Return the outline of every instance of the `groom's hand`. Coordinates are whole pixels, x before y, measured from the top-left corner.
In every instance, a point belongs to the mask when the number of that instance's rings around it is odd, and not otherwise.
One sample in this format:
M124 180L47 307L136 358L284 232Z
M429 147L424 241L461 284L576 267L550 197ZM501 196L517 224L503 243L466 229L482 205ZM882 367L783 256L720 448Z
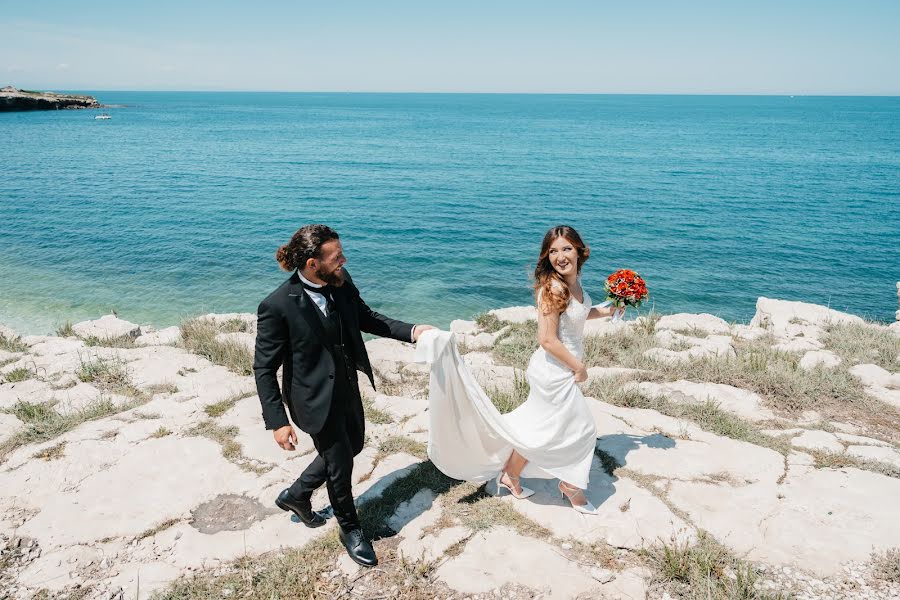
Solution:
M413 330L413 342L415 343L423 332L428 330L435 329L433 326L425 324L416 324Z
M282 449L290 451L295 450L295 445L297 442L297 436L292 426L287 425L273 431L273 435L276 442Z

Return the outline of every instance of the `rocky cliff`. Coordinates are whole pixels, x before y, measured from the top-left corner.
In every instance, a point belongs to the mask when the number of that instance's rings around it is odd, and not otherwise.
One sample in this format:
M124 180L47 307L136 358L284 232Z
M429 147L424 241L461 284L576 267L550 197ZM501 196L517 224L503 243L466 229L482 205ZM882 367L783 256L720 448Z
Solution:
M147 598L154 590L162 598L394 598L405 599L664 598L722 598L895 598L900 596L900 436L900 323L887 327L817 305L760 298L753 321L739 326L707 314L652 315L617 324L605 319L589 321L584 352L590 378L583 388L598 434L588 497L600 510L596 517L577 514L555 492L555 481L527 480L536 495L525 500L494 496L495 486L450 480L427 461L429 370L414 361L413 346L381 338L366 343L377 378L377 392L361 377L367 420L367 444L355 463L353 482L362 518L382 561L378 568L363 572L341 552L334 525L308 530L272 503L313 456L313 442L302 433L295 452L281 451L263 426L252 373L255 314L208 315L159 332L111 316L60 328L56 335L22 337L0 326L0 598ZM501 412L511 410L528 395L523 369L536 344L535 310L519 306L451 324L464 360ZM313 499L316 509L329 504L323 489Z
M92 96L59 94L52 92L37 92L17 89L11 85L0 89L0 112L44 110L100 108L101 104Z

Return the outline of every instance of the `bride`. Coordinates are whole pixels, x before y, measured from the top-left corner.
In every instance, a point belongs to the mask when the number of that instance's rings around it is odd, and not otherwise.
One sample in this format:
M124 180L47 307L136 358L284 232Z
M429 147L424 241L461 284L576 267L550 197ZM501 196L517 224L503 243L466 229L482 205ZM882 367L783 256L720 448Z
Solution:
M582 287L579 274L590 253L578 233L572 227L561 225L550 229L544 237L534 274L540 347L532 355L526 373L530 388L528 399L512 412L502 416L468 371L448 333L433 330L422 335L418 349L420 360L431 362L429 457L440 470L456 479L483 480L488 473L496 474L498 493L504 489L520 500L534 493L520 484L520 476L559 478L559 491L578 512L595 515L596 509L585 496L596 440L594 419L577 384L587 380L587 371L583 361L583 328L587 319L612 316L619 308L592 307L590 297Z

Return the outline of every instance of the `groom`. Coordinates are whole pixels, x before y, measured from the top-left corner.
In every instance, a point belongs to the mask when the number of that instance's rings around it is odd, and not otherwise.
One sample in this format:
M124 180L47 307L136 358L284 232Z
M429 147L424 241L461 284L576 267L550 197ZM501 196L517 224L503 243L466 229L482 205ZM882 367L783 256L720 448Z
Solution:
M282 268L294 273L259 305L254 371L266 429L272 430L276 443L285 450L294 450L298 439L285 411L286 403L292 421L312 438L317 455L296 481L274 501L281 509L292 511L309 528L325 524L325 518L311 507L311 494L324 483L339 527L339 536L351 559L365 567L378 564L374 550L363 534L352 494L353 457L361 452L364 444L364 413L357 381L357 371L362 371L375 384L361 331L412 343L430 326L409 324L383 316L367 307L344 267L346 260L338 234L326 225L306 225L298 230L289 242L275 253ZM278 367L283 367L281 390L275 377Z

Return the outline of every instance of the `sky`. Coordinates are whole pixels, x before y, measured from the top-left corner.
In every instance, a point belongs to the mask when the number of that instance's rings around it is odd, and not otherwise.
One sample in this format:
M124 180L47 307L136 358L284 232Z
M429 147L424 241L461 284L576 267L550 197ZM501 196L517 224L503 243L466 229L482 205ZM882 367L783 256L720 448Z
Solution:
M0 0L0 86L53 90L207 90L415 92L900 95L900 0L757 0L753 2L676 0L645 0L638 2L497 0L430 2L426 0L310 1L155 0L151 2L93 2Z

